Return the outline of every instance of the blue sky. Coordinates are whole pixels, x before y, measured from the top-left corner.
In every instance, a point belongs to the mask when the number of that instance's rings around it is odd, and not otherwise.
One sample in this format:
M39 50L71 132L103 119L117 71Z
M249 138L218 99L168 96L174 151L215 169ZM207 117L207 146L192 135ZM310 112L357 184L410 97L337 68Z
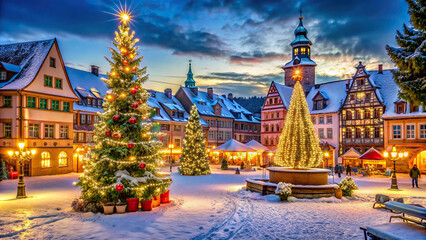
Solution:
M105 12L115 12L116 5L125 4L132 7L134 15L132 26L140 40L141 55L145 56L142 64L148 67L149 79L145 87L161 91L168 86L175 91L185 82L189 58L193 63L194 78L201 88L212 86L215 92L223 94L232 92L237 96L265 95L271 81L283 83L283 72L281 68L290 58L290 43L294 37L293 33L298 24L299 9L303 8L304 24L309 31L308 36L313 43L312 50L312 58L318 65L316 70L318 83L350 77L353 73L355 64L360 61L367 65L367 69L376 70L379 63L384 64L384 68L394 68L385 51L385 44L395 45L394 35L397 29L401 29L403 23L409 24L409 17L406 3L402 0L270 0L178 0L121 1L99 0L19 0L0 0L0 44L57 38L66 64L87 71L92 64L100 66L102 72L109 71L109 66L103 56L111 56L107 47L112 46L113 35L119 23L113 15Z

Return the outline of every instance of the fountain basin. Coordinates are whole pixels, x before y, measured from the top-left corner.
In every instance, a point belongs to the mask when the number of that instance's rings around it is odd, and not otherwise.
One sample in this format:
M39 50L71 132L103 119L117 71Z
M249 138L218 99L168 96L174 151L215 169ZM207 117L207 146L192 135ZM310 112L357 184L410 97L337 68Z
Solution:
M331 171L327 169L310 168L298 169L283 167L271 167L266 169L269 171L269 182L273 183L277 183L281 182L290 183L294 185L328 185L328 175Z

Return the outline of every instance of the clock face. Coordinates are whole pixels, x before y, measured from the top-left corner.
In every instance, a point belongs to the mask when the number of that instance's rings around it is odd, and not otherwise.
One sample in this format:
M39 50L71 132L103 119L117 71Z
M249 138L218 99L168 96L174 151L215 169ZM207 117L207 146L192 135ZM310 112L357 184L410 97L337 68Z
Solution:
M359 71L359 75L361 75L365 73L363 72L365 71L361 70Z

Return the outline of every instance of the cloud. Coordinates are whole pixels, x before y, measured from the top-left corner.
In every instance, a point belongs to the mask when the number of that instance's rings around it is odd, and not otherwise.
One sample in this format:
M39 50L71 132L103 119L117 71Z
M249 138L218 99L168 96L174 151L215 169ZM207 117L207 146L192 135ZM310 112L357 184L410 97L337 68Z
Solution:
M276 60L280 60L285 59L286 55L281 53L271 52L254 51L252 52L245 52L233 55L230 56L230 62L234 64L254 64L263 62L268 61Z

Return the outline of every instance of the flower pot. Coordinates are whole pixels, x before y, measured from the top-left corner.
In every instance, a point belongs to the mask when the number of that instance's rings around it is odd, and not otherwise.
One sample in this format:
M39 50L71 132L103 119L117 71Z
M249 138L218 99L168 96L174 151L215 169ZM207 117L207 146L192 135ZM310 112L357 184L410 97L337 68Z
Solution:
M126 212L126 209L127 205L118 205L114 206L116 207L116 213L117 213L121 214Z
M153 206L154 208L160 206L161 200L160 196L154 196L153 199Z
M115 206L113 205L105 205L103 206L104 212L104 214L108 215L109 214L113 214L114 212L114 210Z
M343 198L342 197L342 190L343 189L339 188L337 189L336 189L335 193L335 197L339 199Z
M128 198L127 200L126 198L127 204L127 211L129 212L133 212L138 211L139 199L137 198Z
M160 195L161 201L161 203L168 203L170 202L169 197L170 190L167 190L166 192Z
M142 210L145 211L151 211L153 207L152 200L143 200L142 202L141 200Z

